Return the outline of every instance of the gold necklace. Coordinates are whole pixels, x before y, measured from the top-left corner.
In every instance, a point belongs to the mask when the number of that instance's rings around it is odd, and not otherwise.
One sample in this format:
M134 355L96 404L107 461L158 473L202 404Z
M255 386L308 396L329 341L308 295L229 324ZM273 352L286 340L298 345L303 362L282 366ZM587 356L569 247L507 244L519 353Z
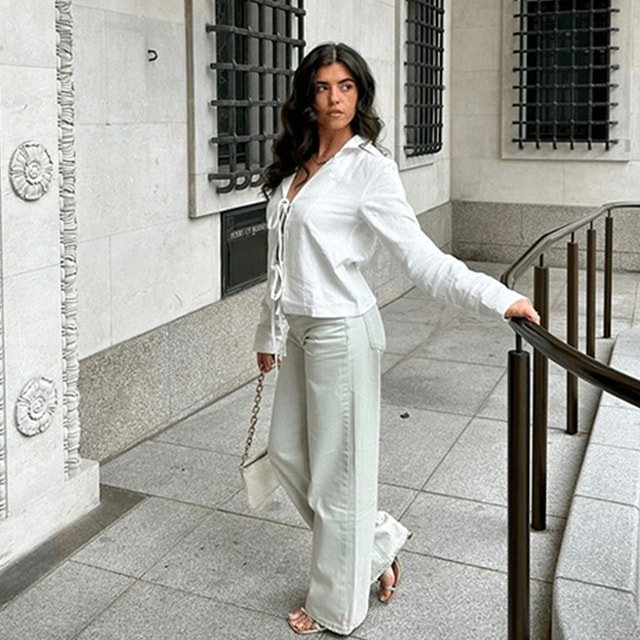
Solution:
M332 157L336 154L333 154L323 161L318 160L317 158L317 154L314 154L311 158L314 163L318 166L322 166L332 159Z

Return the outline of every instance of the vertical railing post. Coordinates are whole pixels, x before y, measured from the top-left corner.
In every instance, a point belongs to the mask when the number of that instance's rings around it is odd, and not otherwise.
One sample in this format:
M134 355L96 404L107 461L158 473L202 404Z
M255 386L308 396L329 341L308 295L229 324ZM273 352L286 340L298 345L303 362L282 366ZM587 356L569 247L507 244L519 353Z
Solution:
M586 299L586 354L595 358L595 334L596 304L596 232L592 222L590 227L587 231L587 276Z
M508 364L508 636L509 640L528 640L530 636L529 583L529 434L529 354L522 350L522 341L518 335L515 350L509 351Z
M567 344L574 347L578 347L578 328L579 268L579 246L572 233L571 241L567 245ZM566 432L570 434L577 434L578 414L578 378L573 374L567 371L567 401Z
M605 220L605 245L604 268L604 317L603 338L611 338L612 312L612 288L613 266L613 220L610 209Z
M531 527L536 530L546 529L547 460L548 385L548 360L540 351L534 350L533 403L532 470L532 514ZM549 321L549 288L548 267L544 266L543 256L541 256L539 265L534 268L534 305L541 317L541 326L547 329Z

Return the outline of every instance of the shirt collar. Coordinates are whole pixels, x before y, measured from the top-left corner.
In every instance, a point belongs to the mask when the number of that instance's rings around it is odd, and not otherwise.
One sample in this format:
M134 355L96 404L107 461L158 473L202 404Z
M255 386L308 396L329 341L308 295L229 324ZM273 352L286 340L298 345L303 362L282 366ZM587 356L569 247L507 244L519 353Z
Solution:
M359 149L357 148L363 149L372 143L366 140L358 134L354 134L343 146L336 155L341 154L344 150ZM285 198L296 174L296 172L283 179L279 186L281 190L282 197Z

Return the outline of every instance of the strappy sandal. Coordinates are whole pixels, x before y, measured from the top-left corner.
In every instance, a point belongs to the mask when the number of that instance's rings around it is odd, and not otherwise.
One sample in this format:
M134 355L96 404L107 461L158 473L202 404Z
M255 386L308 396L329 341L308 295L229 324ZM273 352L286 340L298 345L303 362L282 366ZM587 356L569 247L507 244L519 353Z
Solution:
M294 632L299 635L307 635L325 632L327 628L314 621L303 607L300 608L300 609L314 625L308 629L303 630L299 631L295 628L290 618L288 620L289 625Z
M379 578L378 598L381 603L388 604L392 598L399 585L401 568L398 557L396 556L389 567L393 570L395 580L392 585L384 585ZM407 530L406 541L412 539L413 535L413 531L409 529ZM383 599L382 596L383 592L390 592L388 599Z
M395 557L391 564L391 568L394 574L394 583L391 585L386 585L379 579L378 599L381 603L388 604L392 599L399 586L401 574L401 569L398 557ZM387 598L383 598L383 594L386 594L387 592L391 594Z

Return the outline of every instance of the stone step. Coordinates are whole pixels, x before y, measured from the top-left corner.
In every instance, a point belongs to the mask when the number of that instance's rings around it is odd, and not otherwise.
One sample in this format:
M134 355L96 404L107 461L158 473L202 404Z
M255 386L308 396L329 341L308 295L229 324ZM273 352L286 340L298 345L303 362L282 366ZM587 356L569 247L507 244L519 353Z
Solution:
M640 409L603 392L572 502L556 568L553 591L553 640L599 640L612 637L617 640L636 639L640 636L638 609L639 587L640 499ZM620 334L616 340L610 360L611 366L640 379L640 327L635 327Z

